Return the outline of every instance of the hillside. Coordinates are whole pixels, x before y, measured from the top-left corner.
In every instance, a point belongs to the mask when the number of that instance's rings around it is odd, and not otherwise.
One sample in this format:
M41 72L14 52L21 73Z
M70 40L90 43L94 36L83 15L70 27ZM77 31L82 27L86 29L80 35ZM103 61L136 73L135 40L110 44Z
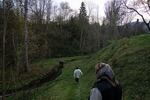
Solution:
M67 58L68 63L65 64L65 68L63 70L63 74L59 76L56 80L47 83L40 87L36 93L32 96L34 100L87 100L88 97L90 92L90 89L95 79L95 75L94 68L96 63L101 62L105 62L110 64L114 70L115 73L117 78L120 82L123 88L123 100L149 100L150 96L150 75L149 77L150 69L150 35L139 35L141 36L137 36L130 38L125 38L121 40L115 41L113 41L110 45L105 48L94 54L82 57L75 57ZM78 66L82 69L82 70L84 74L79 85L78 85L74 82L73 75L73 71L77 65ZM52 60L47 60L48 63ZM66 58L61 59L65 61Z
M127 38L117 41L115 41L110 45L102 50L96 53L97 54L89 55L88 57L84 57L76 60L65 65L65 67L63 71L63 74L54 81L52 83L48 83L40 89L42 90L36 94L36 100L40 99L41 98L45 100L87 100L87 99L89 95L90 89L95 79L94 74L94 67L96 63L101 62L105 62L110 64L113 68L117 77L122 85L123 89L123 96L124 100L149 100L150 96L150 78L149 74L150 70L150 35L140 35L142 36L138 36L131 38L127 39ZM75 66L80 66L84 73L83 78L82 76L81 82L79 86L75 83L72 76Z

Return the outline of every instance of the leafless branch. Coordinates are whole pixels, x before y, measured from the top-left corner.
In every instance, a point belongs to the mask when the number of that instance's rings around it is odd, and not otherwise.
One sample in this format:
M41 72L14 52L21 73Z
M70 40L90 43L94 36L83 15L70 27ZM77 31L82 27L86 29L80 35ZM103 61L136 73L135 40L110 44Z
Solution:
M133 11L137 13L142 19L145 24L150 31L150 27L149 24L150 22L147 23L143 15L140 13L135 9L128 6L127 5L124 1L124 4L127 8L128 9Z

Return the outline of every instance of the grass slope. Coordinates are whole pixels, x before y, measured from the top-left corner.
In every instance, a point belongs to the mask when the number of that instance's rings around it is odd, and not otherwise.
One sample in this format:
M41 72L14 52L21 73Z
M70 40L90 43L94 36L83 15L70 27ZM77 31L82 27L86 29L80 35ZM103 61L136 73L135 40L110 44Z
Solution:
M150 75L149 77L150 69L150 35L139 35L141 36L137 36L130 38L125 38L121 40L117 41L115 41L111 44L102 50L92 55L91 55L74 60L71 62L66 64L62 75L52 82L50 82L41 87L39 92L37 92L35 97L33 98L36 100L87 100L88 97L90 92L90 89L92 85L95 80L94 71L94 67L96 63L101 62L105 62L110 64L113 68L115 72L117 78L120 82L122 84L123 90L123 96L124 100L149 100L150 96ZM84 74L79 85L74 82L73 75L73 71L75 67L76 66L80 66ZM69 58L72 59L74 58Z

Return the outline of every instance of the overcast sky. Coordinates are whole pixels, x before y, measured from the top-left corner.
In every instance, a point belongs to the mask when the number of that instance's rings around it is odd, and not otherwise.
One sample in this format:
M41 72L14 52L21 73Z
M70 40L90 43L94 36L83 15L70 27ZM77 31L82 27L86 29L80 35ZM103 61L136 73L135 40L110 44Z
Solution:
M64 3L64 1L68 2L71 8L76 10L79 11L81 4L82 1L86 3L87 5L85 6L88 6L90 4L92 6L93 10L99 8L99 13L100 17L103 17L105 15L104 12L104 7L105 3L109 0L58 0L54 1L59 3L63 1ZM88 8L87 7L87 9L88 9Z
M104 10L105 12L105 7L104 7L107 2L108 1L112 1L110 0L55 0L53 1L59 3L63 1L64 2L68 2L71 8L75 10L79 11L81 4L82 1L86 3L86 7L88 11L88 9L87 6L90 5L92 6L93 9L94 7L96 11L97 8L99 8L99 17L102 18L105 16ZM136 21L138 19L142 20L141 17L140 17L137 15L135 15L133 21ZM147 17L147 19L150 17L145 14L145 17ZM97 12L94 12L94 9L92 12L95 14L97 14Z

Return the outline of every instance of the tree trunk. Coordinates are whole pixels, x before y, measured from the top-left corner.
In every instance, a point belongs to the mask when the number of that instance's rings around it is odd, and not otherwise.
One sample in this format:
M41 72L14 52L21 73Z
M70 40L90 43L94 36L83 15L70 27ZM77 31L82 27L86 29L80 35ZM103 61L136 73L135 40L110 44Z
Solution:
M18 61L19 57L18 59L18 54L17 47L15 43L15 34L16 33L12 32L12 43L14 50L14 55L15 59L14 57L16 69L15 67L16 70L17 75L19 71Z
M3 10L4 22L4 26L3 30L4 28L3 33L3 57L2 64L3 62L2 67L2 87L3 91L2 96L2 100L6 100L5 95L5 52L6 44L5 46L6 40L6 36L7 22L6 13L5 4L5 0L3 0Z
M25 41L25 71L28 72L30 71L29 63L28 54L28 33L27 20L28 6L28 0L25 0L25 4L24 7L25 11L24 16L24 22L25 20L24 26L25 38L24 43Z
M82 29L80 36L80 49L82 52L82 48L83 36L83 31Z

